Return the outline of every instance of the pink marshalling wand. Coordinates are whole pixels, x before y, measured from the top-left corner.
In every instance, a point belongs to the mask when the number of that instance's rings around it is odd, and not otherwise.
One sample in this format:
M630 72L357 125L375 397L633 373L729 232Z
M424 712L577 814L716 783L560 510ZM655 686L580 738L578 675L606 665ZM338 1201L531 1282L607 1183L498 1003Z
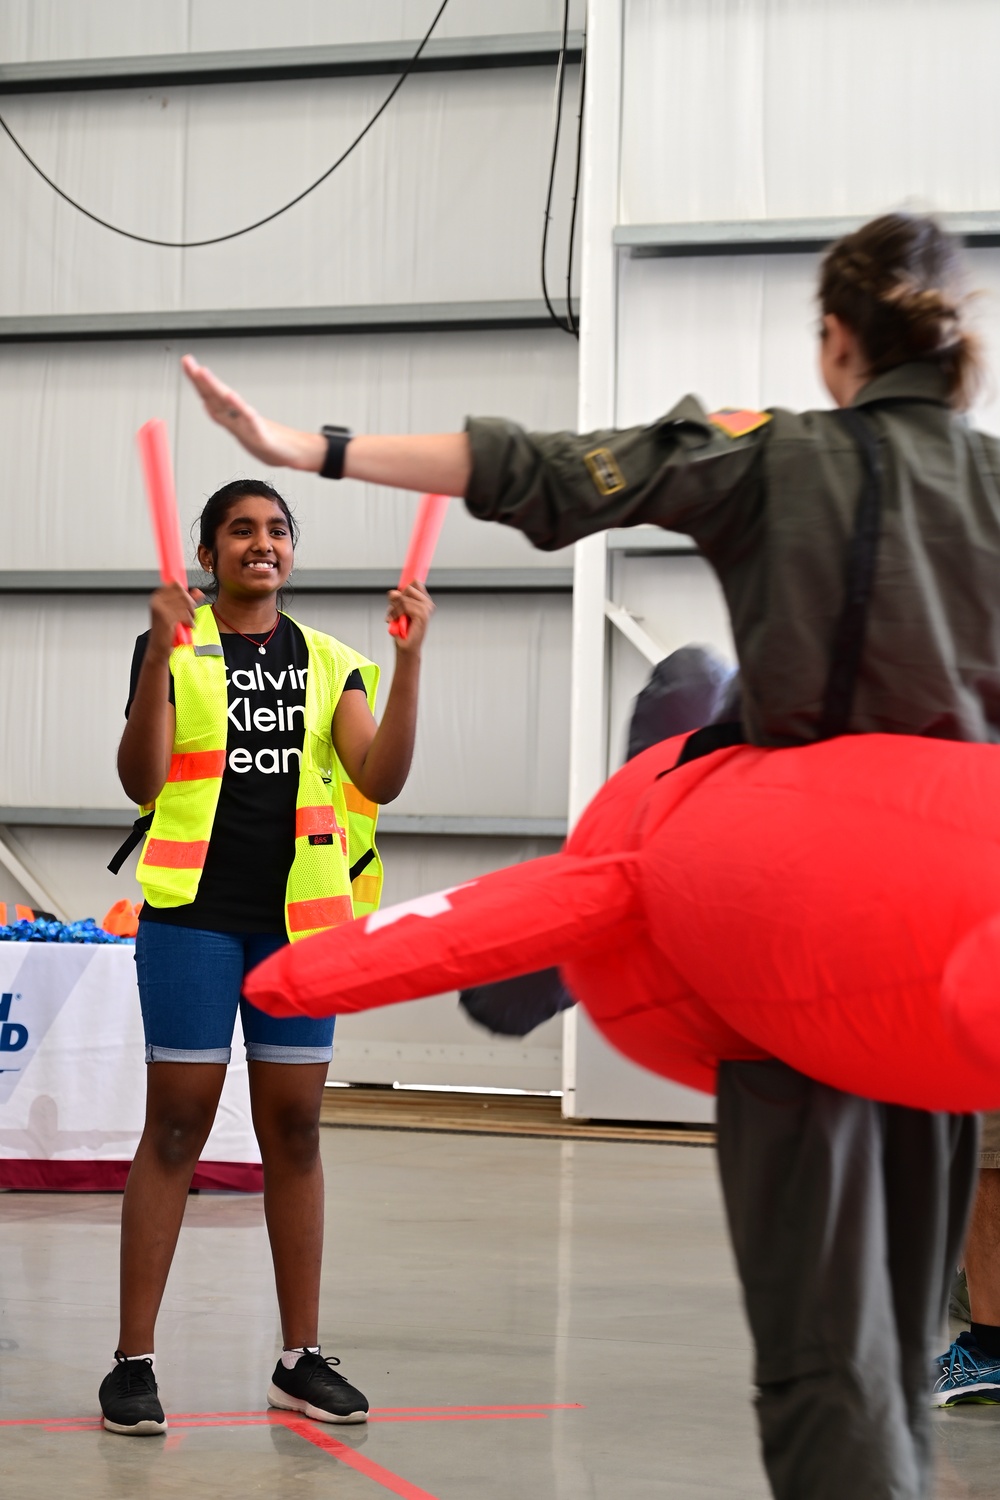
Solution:
M401 591L414 582L425 582L430 568L434 552L445 516L450 497L438 494L425 494L421 498L398 586ZM409 618L404 614L389 625L389 633L405 640L408 634Z
M159 558L161 579L165 583L178 582L187 590L187 577L166 424L162 420L154 419L144 424L137 433L137 440L144 476L150 512ZM175 628L174 645L190 645L192 640L190 627L179 624Z

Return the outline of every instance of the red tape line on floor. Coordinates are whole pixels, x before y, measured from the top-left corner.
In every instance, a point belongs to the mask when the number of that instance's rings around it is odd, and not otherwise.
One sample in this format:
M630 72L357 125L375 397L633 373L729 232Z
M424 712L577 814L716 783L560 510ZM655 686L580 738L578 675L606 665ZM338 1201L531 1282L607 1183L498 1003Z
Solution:
M375 1408L369 1414L370 1422L416 1422L493 1420L542 1418L555 1411L584 1409L580 1403L541 1404L446 1407ZM191 1413L168 1413L167 1420L170 1427L222 1427L266 1424L270 1418L268 1412L259 1409L254 1411ZM33 1418L0 1419L0 1427L37 1427L52 1433L100 1430L102 1425L99 1417L44 1417Z
M350 1448L347 1444L339 1441L307 1419L292 1414L272 1412L271 1421L283 1425L318 1448L330 1454L402 1500L439 1500L435 1496L395 1474Z

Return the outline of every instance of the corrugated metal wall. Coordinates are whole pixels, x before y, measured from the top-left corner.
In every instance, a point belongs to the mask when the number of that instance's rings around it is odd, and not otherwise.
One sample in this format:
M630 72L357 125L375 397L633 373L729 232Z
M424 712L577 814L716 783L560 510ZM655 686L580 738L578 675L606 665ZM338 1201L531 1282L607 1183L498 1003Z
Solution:
M303 205L260 231L227 245L188 251L152 248L116 238L60 202L5 141L0 142L0 184L8 232L0 238L0 318L88 314L537 300L538 260L550 140L553 69L549 66L427 73L411 78L353 158ZM469 412L502 412L543 428L575 423L576 345L556 330L483 331L6 344L0 352L0 479L6 542L0 573L150 569L154 564L132 435L153 414L170 422L184 525L218 484L257 469L205 421L179 376L178 355L190 348L269 412L304 426L337 420L362 431L453 430ZM13 95L0 99L5 118L44 168L89 208L138 233L187 238L223 232L269 211L320 173L375 111L394 79L382 76ZM72 916L97 915L135 884L103 872L119 830L70 824L98 809L125 809L113 768L133 639L147 621L140 595L22 592L0 593L0 802L15 851ZM544 589L442 596L427 652L417 762L395 813L523 819L565 817L570 596ZM0 9L0 58L4 63L415 39L425 31L435 4L283 3L159 0L78 5L69 0L13 1ZM495 1043L444 1002L425 1002L343 1025L339 1077L558 1087L560 1030L552 1025L525 1044ZM277 474L302 523L301 569L395 569L400 563L414 512L414 497ZM387 900L407 897L556 845L536 839L386 835ZM535 554L517 534L473 523L456 501L437 555L442 568L568 568L570 559ZM437 35L468 37L555 30L562 16L557 0L452 1ZM302 593L290 610L390 665L378 595ZM572 163L564 150L555 193L553 281L561 291ZM24 899L14 879L0 870L0 897ZM67 826L40 826L41 810L64 809Z
M283 0L279 5L266 0L117 0L5 0L0 15L0 54L9 62L250 48L270 48L420 39L438 6L433 0ZM442 37L466 37L554 30L562 20L561 0L451 0L435 34ZM579 26L584 4L576 0L570 15Z

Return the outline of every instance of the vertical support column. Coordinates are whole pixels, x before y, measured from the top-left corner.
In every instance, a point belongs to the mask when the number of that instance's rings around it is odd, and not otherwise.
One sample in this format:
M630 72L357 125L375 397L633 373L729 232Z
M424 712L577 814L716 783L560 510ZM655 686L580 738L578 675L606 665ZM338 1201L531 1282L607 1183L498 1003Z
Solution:
M623 0L587 0L587 95L584 118L581 235L581 306L578 425L580 431L615 425L617 393L617 277L613 230L618 218L619 196ZM606 778L608 762L608 642L604 608L608 585L608 554L604 533L577 543L575 550L573 608L569 818L571 827ZM579 1018L576 1008L565 1014L563 1048L563 1115L575 1115L576 1064Z

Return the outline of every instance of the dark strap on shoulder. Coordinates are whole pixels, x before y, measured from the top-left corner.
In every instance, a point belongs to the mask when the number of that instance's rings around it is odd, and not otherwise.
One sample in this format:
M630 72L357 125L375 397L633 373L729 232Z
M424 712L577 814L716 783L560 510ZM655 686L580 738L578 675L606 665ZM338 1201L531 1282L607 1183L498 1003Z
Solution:
M882 462L876 437L857 407L843 407L837 414L857 446L865 477L855 517L855 526L847 553L847 581L831 654L831 662L816 739L830 739L847 732L865 641L865 631L879 556L879 539L882 534Z
M882 468L878 442L869 424L857 409L848 407L835 413L854 439L863 467L863 483L847 558L845 596L832 643L830 668L816 736L819 741L832 738L847 732L865 639L868 611L873 587L882 523Z
M847 556L844 599L832 642L830 666L815 740L820 741L844 734L848 727L865 638L869 604L873 588L882 524L882 468L878 441L866 420L856 408L843 408L835 414L852 435L862 463L863 482ZM673 769L720 749L746 743L743 727L739 720L707 725L688 736Z
M152 824L154 813L151 811L135 819L130 832L107 866L110 872L117 875L125 861L142 840Z

